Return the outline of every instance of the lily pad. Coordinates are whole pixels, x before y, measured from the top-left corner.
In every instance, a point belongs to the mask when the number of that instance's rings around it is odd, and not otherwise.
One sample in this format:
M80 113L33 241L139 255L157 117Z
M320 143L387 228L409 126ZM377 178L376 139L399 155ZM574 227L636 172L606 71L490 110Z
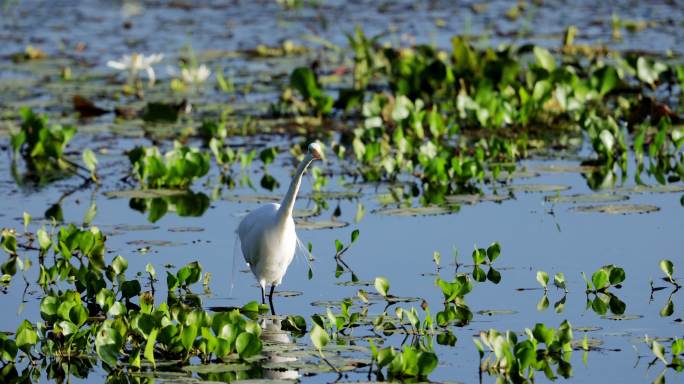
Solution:
M405 217L412 216L423 216L442 215L455 213L459 211L459 209L454 209L445 207L435 206L427 206L425 207L414 207L392 208L383 208L374 210L373 213L381 215L392 216L401 216Z
M619 188L615 190L625 193L677 193L684 192L684 185L674 185L670 184L668 185L655 185L651 186L639 185L631 187Z
M598 331L603 329L602 327L596 326L586 326L584 327L573 327L573 330L577 332L593 332Z
M301 296L303 293L299 291L274 291L274 296L281 297L290 297Z
M645 204L608 204L606 205L601 205L579 206L573 207L570 209L577 212L590 213L619 214L642 214L656 212L661 209L657 206Z
M341 221L323 220L316 221L304 220L295 220L296 225L298 229L309 230L332 229L345 227L349 225L349 223Z
M178 196L187 194L189 192L182 190L160 189L147 189L145 190L125 190L113 191L105 192L104 195L109 198L153 198L174 196Z
M613 314L609 315L604 315L600 317L603 319L617 321L631 320L635 320L643 318L643 315L628 315L624 314L620 315Z
M548 164L544 165L541 165L534 168L534 171L545 173L585 173L590 172L597 169L599 167L593 166L581 165L559 164Z
M475 194L471 195L467 194L460 195L449 195L444 197L446 201L451 204L464 204L473 205L482 202L499 202L511 199L511 196L507 195L479 195Z
M298 218L303 218L312 217L317 215L320 213L316 210L310 209L295 209L293 212L293 217Z
M604 344L603 340L594 338L588 338L587 341L587 345L589 350L594 350ZM585 341L581 340L574 340L571 344L573 349L577 350L581 350L584 349L583 342Z
M125 244L140 246L174 246L185 245L185 243L181 243L163 240L131 240L133 241L129 241Z
M332 200L353 199L361 197L363 193L356 191L320 191L314 192L306 196L307 198L328 200Z
M545 201L552 203L570 203L574 204L587 203L597 203L616 202L628 200L630 196L608 193L597 193L593 194L581 194L549 196L545 196Z
M113 227L114 230L119 231L129 232L138 231L149 231L159 229L159 227L154 225L144 224L137 225L131 224L118 224Z
M190 226L186 227L172 227L167 230L170 232L203 232L205 229L201 227L193 227Z
M515 184L508 187L511 191L530 193L539 193L558 192L565 191L571 189L571 187L567 185L547 184Z

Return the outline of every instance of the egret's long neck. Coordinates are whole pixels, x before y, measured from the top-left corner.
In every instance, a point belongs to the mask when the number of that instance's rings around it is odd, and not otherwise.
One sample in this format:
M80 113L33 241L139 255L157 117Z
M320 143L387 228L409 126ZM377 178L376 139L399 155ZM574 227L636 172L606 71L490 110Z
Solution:
M289 187L289 188L281 203L278 214L283 219L291 216L293 211L294 204L300 187L302 177L307 168L313 160L313 157L309 154L307 154L298 167Z

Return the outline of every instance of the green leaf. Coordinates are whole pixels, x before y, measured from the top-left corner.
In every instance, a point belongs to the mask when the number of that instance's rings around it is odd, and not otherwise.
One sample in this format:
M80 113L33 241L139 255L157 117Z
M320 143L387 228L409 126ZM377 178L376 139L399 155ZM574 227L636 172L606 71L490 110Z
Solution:
M388 292L390 285L389 286L389 281L384 277L376 277L374 283L375 288L378 293L384 297L387 297Z
M545 293L542 298L538 302L536 307L538 311L542 311L548 308L548 307L550 303L547 295Z
M671 282L675 281L673 279L674 266L672 261L666 259L662 259L659 263L660 268L670 281Z
M128 261L118 254L113 260L111 265L113 270L116 275L119 275L125 272L128 266Z
M129 358L128 363L130 367L138 368L139 370L140 366L140 349L136 348L130 354ZM153 364L154 366L154 362L152 362Z
M608 272L604 269L602 268L594 273L592 276L592 282L595 290L600 290L606 288L609 284L609 276Z
M3 250L11 255L16 255L17 243L15 235L12 231L8 230L2 230L2 238L0 242L0 246L1 246Z
M87 320L89 315L87 309L81 304L76 304L70 309L69 314L69 320L73 323L79 327L84 324Z
M121 349L123 345L123 338L116 329L111 327L111 323L106 323L101 326L96 335L95 342L96 352L102 361L111 367L116 367Z
M563 289L567 291L564 275L562 272L559 272L554 275L554 285L558 288Z
M537 271L536 275L536 279L542 287L546 290L547 288L548 283L549 279L549 274L544 271Z
M344 245L343 244L340 240L336 239L335 242L335 244L336 252L339 253L344 249Z
M176 276L167 271L167 287L169 291L170 291L178 287L178 280Z
M128 281L124 281L121 285L121 293L125 299L130 299L135 297L139 295L141 291L141 286L139 280L130 280Z
M546 70L546 71L551 72L556 68L556 63L554 58L550 52L546 49L538 46L535 46L533 50L536 61L538 65Z
M299 67L293 71L290 77L290 86L300 92L302 97L306 99L318 97L321 92L318 85L315 73L309 67Z
M157 278L156 271L154 267L151 263L147 263L145 270L152 278L156 280Z
M581 275L583 279L585 282L586 286L586 290L589 291L592 289L591 283L584 272L581 272Z
M49 235L45 229L43 228L42 228L37 231L37 236L39 244L41 250L46 251L49 249L52 244L52 242Z
M40 306L40 310L41 316L44 320L49 321L54 321L57 316L57 311L59 306L59 302L57 297L53 296L45 296L41 301Z
M184 327L181 332L181 338L182 344L186 351L190 351L194 343L198 333L198 325L194 324L191 324Z
M330 339L328 333L322 328L317 324L314 323L314 325L310 333L310 338L312 342L317 349L322 355L322 348L326 346Z
M66 336L73 334L77 332L79 327L70 321L68 321L64 320L64 321L59 322L58 326L62 329L62 333Z
M31 221L31 215L27 212L23 212L23 219L24 231L26 232Z
M32 346L34 346L37 342L38 336L31 323L24 319L17 329L16 334L15 340L16 346L26 352L28 352Z
M665 357L665 349L661 344L654 340L652 343L652 350L655 356L663 362L663 363L668 364L668 362Z
M117 301L112 304L107 313L109 315L114 317L122 315L126 313L126 308L121 302Z
M490 267L487 273L487 279L493 283L498 285L501 280L501 275L499 271L498 271L492 267Z
M487 255L486 250L482 248L478 248L476 247L473 251L472 256L473 262L476 266L477 265L484 263L486 259Z
M97 206L95 202L93 201L84 215L83 220L83 226L86 227L90 226L97 213Z
M260 352L262 348L262 344L258 336L252 333L247 332L243 332L238 335L236 342L236 350L239 356L243 359L256 355Z
M360 233L358 229L356 229L352 231L351 236L351 243L354 243L357 239Z
M626 276L623 268L613 266L610 268L609 277L609 281L611 285L617 285L621 283L625 280Z
M501 248L500 244L497 242L493 242L487 249L486 253L490 263L491 263L500 256Z
M148 334L145 346L144 353L144 357L156 368L154 353L154 349L159 329L155 328Z
M91 175L94 175L95 173L98 162L96 156L93 151L88 148L87 148L83 151L82 155L82 159L85 166L91 173Z

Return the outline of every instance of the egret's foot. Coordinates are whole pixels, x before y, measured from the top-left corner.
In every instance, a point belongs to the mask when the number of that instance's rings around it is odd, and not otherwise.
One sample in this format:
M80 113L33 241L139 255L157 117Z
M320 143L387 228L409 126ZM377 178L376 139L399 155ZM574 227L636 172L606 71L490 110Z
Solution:
M272 315L274 316L276 315L273 303L273 297L275 286L276 285L272 285L268 296L269 298L269 302L271 310Z

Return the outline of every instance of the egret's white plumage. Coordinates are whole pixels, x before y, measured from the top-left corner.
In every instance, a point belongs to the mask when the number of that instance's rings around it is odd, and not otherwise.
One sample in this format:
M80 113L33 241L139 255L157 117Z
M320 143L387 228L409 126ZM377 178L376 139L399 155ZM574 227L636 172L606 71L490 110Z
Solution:
M294 256L297 243L297 238L294 221L292 215L294 204L301 182L302 176L312 161L321 158L321 149L319 144L313 143L309 145L307 154L298 167L287 192L280 204L274 203L266 204L251 212L240 222L237 231L243 255L251 270L255 276L262 290L262 302L264 299L263 294L267 285L271 285L271 298L274 286L280 285L288 267Z

